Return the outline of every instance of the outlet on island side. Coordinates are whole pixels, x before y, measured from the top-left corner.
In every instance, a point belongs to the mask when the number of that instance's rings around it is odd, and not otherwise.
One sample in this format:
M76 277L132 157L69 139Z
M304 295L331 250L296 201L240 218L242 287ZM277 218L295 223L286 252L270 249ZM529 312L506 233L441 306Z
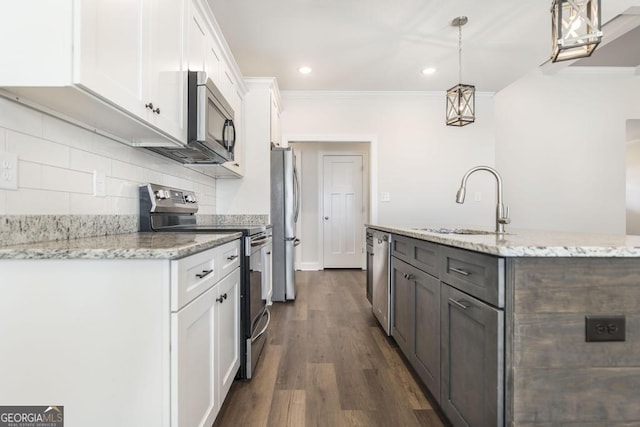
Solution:
M587 315L585 318L585 342L626 341L626 333L625 328L626 320L624 315Z

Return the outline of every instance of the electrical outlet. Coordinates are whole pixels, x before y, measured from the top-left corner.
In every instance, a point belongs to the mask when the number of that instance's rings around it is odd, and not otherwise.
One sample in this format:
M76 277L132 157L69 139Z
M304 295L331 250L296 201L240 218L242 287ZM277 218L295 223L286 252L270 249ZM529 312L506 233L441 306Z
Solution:
M390 202L390 193L388 192L381 192L380 202Z
M0 188L3 189L17 190L18 164L18 157L16 154L4 152L0 152Z
M585 317L585 342L610 341L625 341L625 328L626 320L624 315L612 315L608 316L598 315L589 315Z
M94 170L93 175L93 184L94 196L101 197L106 197L106 175L104 171L98 170Z

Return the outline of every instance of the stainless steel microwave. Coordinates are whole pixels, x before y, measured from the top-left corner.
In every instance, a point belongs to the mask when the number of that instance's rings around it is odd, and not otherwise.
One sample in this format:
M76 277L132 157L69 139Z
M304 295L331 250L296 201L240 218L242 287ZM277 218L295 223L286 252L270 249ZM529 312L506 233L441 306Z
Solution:
M219 158L220 163L234 160L234 149L236 137L234 122L234 111L224 98L222 94L205 72L188 72L188 144L199 146L204 152L209 152L213 158Z
M234 123L234 112L212 80L208 78L205 72L197 72L189 71L187 85L187 145L182 147L147 147L148 149L185 164L218 164L234 160L234 150L236 139L236 133Z

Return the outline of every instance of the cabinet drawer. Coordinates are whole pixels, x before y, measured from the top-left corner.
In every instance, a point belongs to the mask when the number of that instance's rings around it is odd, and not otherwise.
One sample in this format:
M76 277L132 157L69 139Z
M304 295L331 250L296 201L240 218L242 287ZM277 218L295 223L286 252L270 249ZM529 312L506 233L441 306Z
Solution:
M235 240L215 249L217 250L217 264L216 279L220 280L225 277L239 266L241 257L240 250L240 240Z
M497 307L503 308L505 299L504 268L504 258L449 247L441 246L441 265L440 280L468 294Z
M171 310L175 312L200 295L239 266L240 262L240 240L236 240L220 246L177 260L171 261Z
M171 260L171 310L175 312L192 300L203 293L215 284L217 280L215 272L216 247L178 260Z
M434 276L438 276L438 260L437 253L439 246L436 244L407 237L394 235L392 239L392 255Z

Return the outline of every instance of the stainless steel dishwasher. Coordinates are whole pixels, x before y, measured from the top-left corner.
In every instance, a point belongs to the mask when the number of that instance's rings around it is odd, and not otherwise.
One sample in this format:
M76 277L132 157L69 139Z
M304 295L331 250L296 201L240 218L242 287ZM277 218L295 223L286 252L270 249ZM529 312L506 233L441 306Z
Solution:
M391 332L390 322L392 318L391 313L391 309L393 305L391 299L390 276L390 255L391 235L377 230L373 230L373 253L371 262L372 270L372 309L375 316L388 336Z

